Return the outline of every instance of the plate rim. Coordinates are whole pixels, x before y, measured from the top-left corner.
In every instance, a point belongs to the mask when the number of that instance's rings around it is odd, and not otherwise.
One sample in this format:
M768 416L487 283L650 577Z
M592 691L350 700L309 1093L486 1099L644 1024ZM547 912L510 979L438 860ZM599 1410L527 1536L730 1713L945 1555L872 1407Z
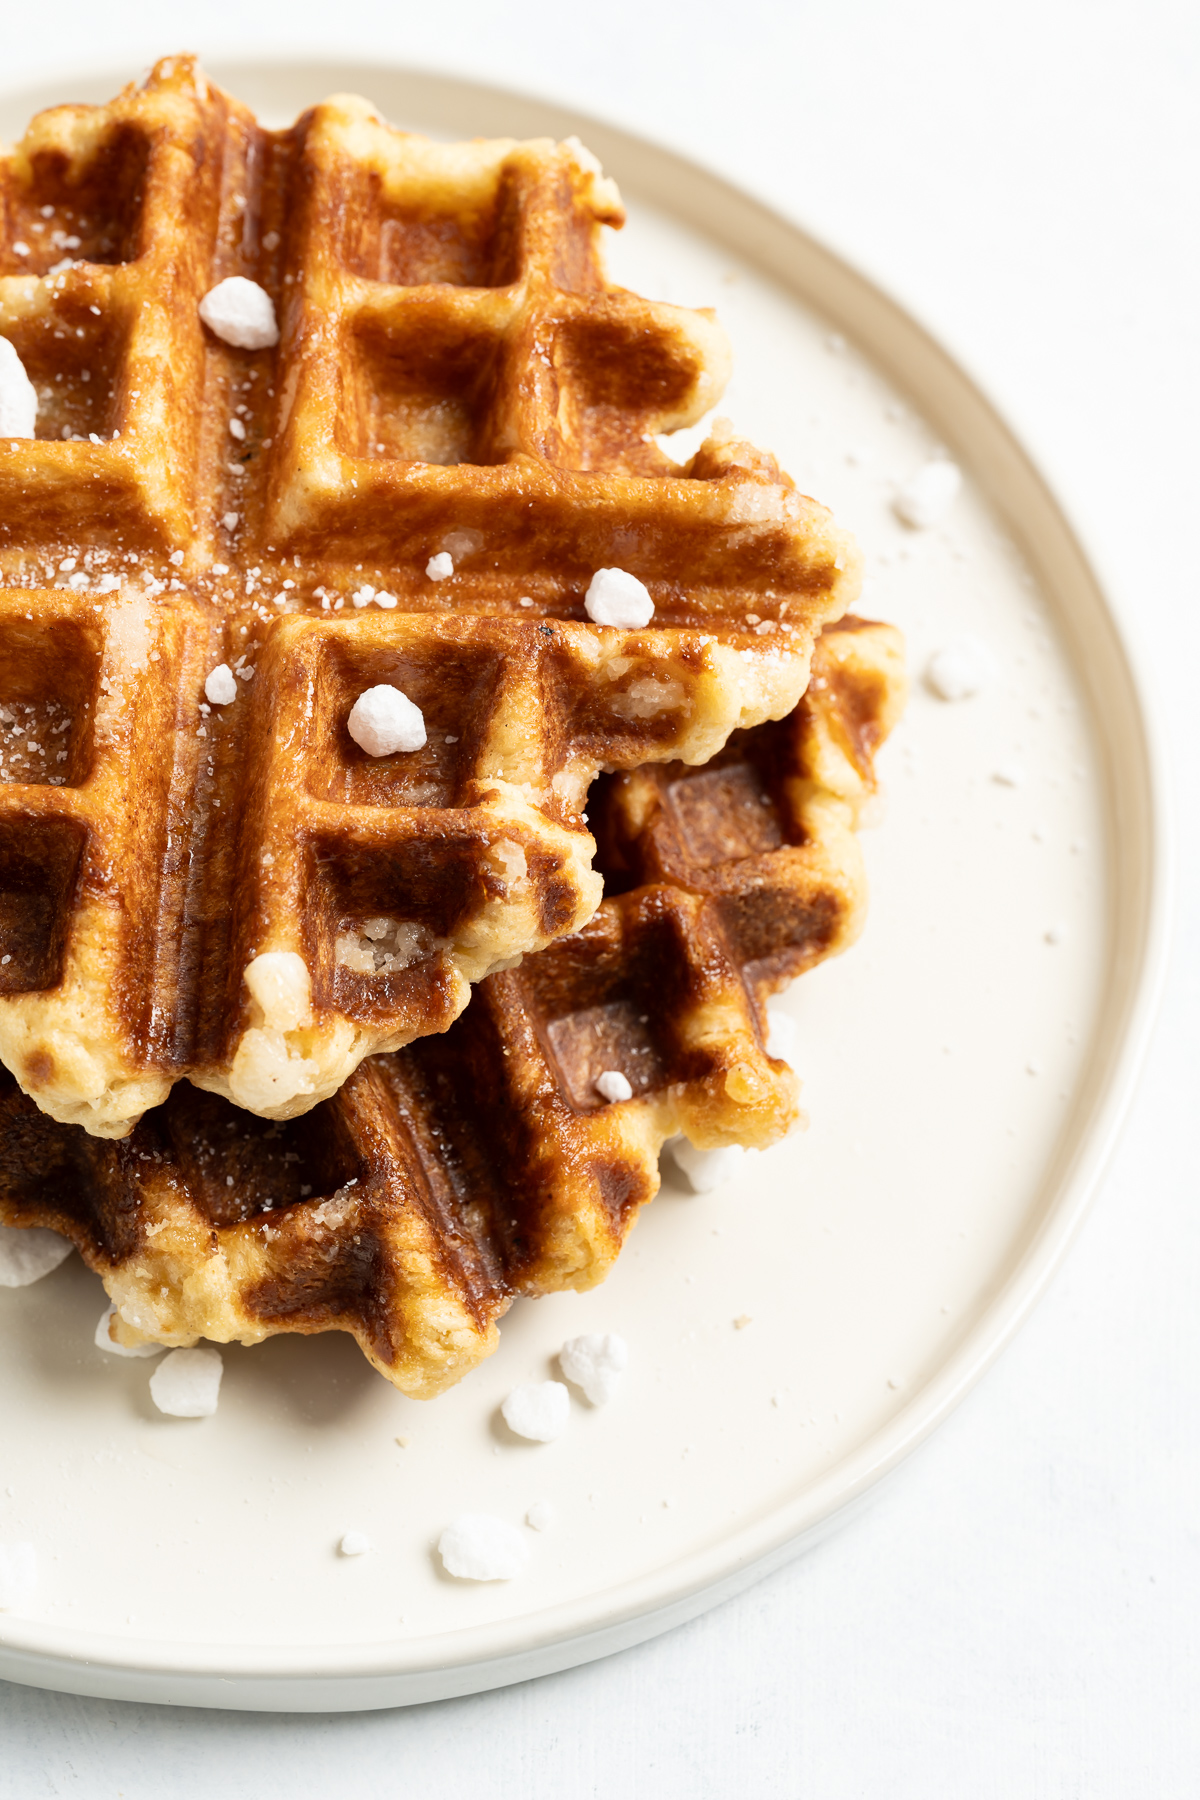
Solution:
M920 410L952 443L964 433L947 415L962 408L989 448L990 480L974 445L968 464L1041 575L1092 707L1098 750L1107 763L1108 817L1126 824L1139 855L1110 860L1110 985L1121 989L1095 1027L1073 1120L1064 1124L1044 1170L1038 1221L989 1303L910 1402L817 1481L747 1523L604 1594L591 1593L523 1615L420 1638L353 1644L224 1644L125 1638L0 1616L0 1676L19 1683L105 1697L254 1710L349 1710L410 1704L504 1685L595 1659L649 1638L744 1590L849 1521L957 1406L1014 1336L1060 1266L1095 1197L1128 1116L1153 1032L1169 963L1174 892L1173 818L1168 767L1152 682L1115 584L1058 496L1064 489L1026 444L964 358L853 260L704 161L572 105L386 58L371 62L350 55L258 57L242 51L212 57L214 79L236 93L238 77L313 78L318 92L375 78L412 91L414 113L471 117L477 129L501 111L508 135L581 135L629 190L723 243L845 329L899 388L920 392ZM0 82L5 100L27 96L34 111L46 83L123 81L100 57L60 78L41 71ZM1069 572L1103 632L1103 642L1083 644L1047 565ZM1127 761L1113 760L1115 727L1100 718L1095 704L1102 682L1123 691ZM1001 497L1007 484L1034 501L1035 523L1020 524Z

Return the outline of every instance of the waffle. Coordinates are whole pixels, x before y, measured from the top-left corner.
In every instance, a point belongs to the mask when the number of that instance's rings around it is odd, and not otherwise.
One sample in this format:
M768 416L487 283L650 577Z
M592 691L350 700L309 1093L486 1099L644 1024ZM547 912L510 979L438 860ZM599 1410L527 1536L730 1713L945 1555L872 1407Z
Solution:
M606 1275L641 1207L657 1192L659 1149L677 1131L704 1147L771 1144L797 1120L796 1077L764 1049L766 997L852 941L862 926L866 887L854 828L875 793L873 756L903 705L902 646L894 629L847 618L819 639L809 691L790 719L741 731L705 768L657 764L601 779L589 801L608 893L588 925L476 986L471 1004L449 1030L364 1062L335 1097L292 1123L263 1123L213 1095L182 1084L122 1142L106 1142L43 1115L11 1081L0 1097L0 1218L13 1225L48 1225L71 1236L118 1306L117 1329L124 1342L256 1341L281 1331L349 1330L377 1369L408 1394L428 1398L453 1383L496 1346L497 1320L516 1296L592 1286ZM613 1070L625 1075L631 1098L606 1103L595 1078Z
M645 301L606 282L599 232L622 221L618 194L580 145L502 140L445 146L390 129L364 101L339 96L273 134L178 57L106 106L44 112L0 166L0 325L40 393L36 440L0 439L0 1058L45 1113L118 1138L183 1077L271 1120L293 1117L333 1094L363 1058L445 1029L466 1005L471 983L585 924L601 895L581 800L597 771L711 758L731 732L786 715L804 689L814 635L852 602L860 578L854 544L761 453L719 429L681 466L654 440L701 417L721 392L729 351L712 315ZM364 685L398 685L425 711L426 751L371 760L347 734L346 714ZM276 302L279 345L240 351L205 330L198 303L227 277L255 280ZM634 631L593 625L583 604L594 572L608 567L630 571L654 598L653 626ZM208 704L205 677L222 663L237 676L235 703Z

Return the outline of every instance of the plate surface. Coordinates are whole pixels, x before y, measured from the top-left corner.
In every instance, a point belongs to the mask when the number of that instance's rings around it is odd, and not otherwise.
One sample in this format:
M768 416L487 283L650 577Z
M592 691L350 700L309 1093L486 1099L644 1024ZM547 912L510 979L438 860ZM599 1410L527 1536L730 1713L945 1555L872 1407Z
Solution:
M759 1157L721 1192L696 1198L669 1172L606 1286L517 1306L502 1324L500 1352L448 1396L426 1406L395 1394L339 1336L228 1349L220 1412L204 1422L164 1419L148 1399L149 1362L115 1360L92 1347L103 1292L75 1257L36 1287L0 1293L0 1542L34 1541L42 1579L25 1610L0 1615L0 1676L73 1692L204 1705L322 1710L405 1704L523 1679L632 1644L733 1593L815 1540L944 1417L1019 1322L1065 1249L1111 1147L1147 1036L1162 967L1166 886L1159 762L1128 656L1096 579L1042 479L971 381L889 300L797 230L697 167L592 121L465 83L371 67L219 66L213 76L275 124L334 89L365 91L393 121L440 135L582 135L623 186L631 219L609 248L614 278L656 298L717 308L735 346L735 376L720 408L860 536L870 572L861 611L904 627L916 677L936 649L967 636L989 647L994 677L975 699L946 705L916 679L909 714L881 758L888 805L866 842L873 903L862 943L791 990L809 1130ZM628 1338L632 1360L619 1397L600 1411L575 1403L569 1431L551 1446L520 1444L498 1421L497 1405L516 1382L548 1376L565 1337L612 1329ZM512 1583L458 1584L441 1573L432 1549L444 1524L463 1511L489 1511L517 1523L542 1499L557 1515ZM941 448L966 471L965 492L935 530L910 532L891 510L897 486ZM122 78L104 74L0 100L3 136L54 99L107 99ZM340 1536L364 1530L373 1552L340 1558Z

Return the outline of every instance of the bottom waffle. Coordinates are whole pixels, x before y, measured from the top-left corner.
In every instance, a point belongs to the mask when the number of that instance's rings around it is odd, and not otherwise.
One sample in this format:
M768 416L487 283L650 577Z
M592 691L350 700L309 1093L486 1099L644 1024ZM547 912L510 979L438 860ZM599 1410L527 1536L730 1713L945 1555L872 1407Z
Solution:
M0 1219L15 1226L50 1226L71 1238L115 1301L122 1342L258 1341L277 1332L350 1331L374 1366L406 1393L429 1398L453 1384L496 1346L497 1321L516 1296L590 1287L606 1275L641 1207L656 1194L661 1145L679 1131L700 1146L767 1146L798 1119L796 1077L765 1049L767 996L853 941L862 926L866 888L855 829L876 790L873 757L904 704L903 647L895 629L847 617L818 640L809 692L790 718L738 733L707 766L653 765L599 781L588 802L607 896L587 927L477 985L471 1005L447 1032L364 1062L335 1096L299 1119L271 1123L182 1083L123 1140L102 1140L43 1115L6 1074L0 1094ZM596 1082L605 1073L624 1078L613 1085L629 1098L604 1099Z

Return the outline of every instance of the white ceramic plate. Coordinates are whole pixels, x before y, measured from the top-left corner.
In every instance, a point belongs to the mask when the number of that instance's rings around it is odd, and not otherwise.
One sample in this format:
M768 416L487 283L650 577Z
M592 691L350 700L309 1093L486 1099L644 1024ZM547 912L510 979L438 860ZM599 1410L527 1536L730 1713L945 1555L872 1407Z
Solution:
M378 68L240 65L213 74L276 123L333 89L366 91L392 120L443 135L582 135L630 200L630 225L610 248L615 277L652 296L718 308L736 348L736 373L722 409L858 533L871 569L863 610L903 625L917 674L942 645L969 635L991 648L995 677L978 698L948 706L916 682L909 713L881 761L890 803L866 845L874 898L864 941L792 990L810 1130L760 1158L723 1191L697 1199L669 1177L604 1288L518 1306L503 1324L501 1350L453 1393L428 1406L403 1399L374 1374L347 1338L278 1339L252 1351L229 1349L220 1412L205 1422L165 1419L148 1400L149 1363L116 1361L92 1347L102 1290L75 1258L35 1288L0 1292L0 1542L34 1541L42 1580L24 1611L0 1615L0 1676L86 1694L246 1708L363 1709L464 1693L568 1666L646 1638L745 1586L814 1540L941 1420L1015 1328L1064 1252L1114 1140L1148 1031L1163 956L1166 879L1157 755L1127 653L1097 580L1042 478L970 379L890 300L796 229L695 166L598 124L488 89ZM626 1336L633 1358L619 1398L600 1411L576 1403L569 1432L552 1446L522 1445L497 1424L497 1405L516 1382L547 1375L566 1336L606 1328ZM518 1580L483 1585L450 1581L432 1553L441 1528L461 1511L489 1511L517 1523L543 1498L557 1513ZM966 490L938 529L909 532L890 509L896 486L942 446L968 471ZM104 100L120 83L108 74L3 101L0 128L10 138L37 107L65 97ZM347 1529L366 1531L375 1549L350 1561L335 1549Z

